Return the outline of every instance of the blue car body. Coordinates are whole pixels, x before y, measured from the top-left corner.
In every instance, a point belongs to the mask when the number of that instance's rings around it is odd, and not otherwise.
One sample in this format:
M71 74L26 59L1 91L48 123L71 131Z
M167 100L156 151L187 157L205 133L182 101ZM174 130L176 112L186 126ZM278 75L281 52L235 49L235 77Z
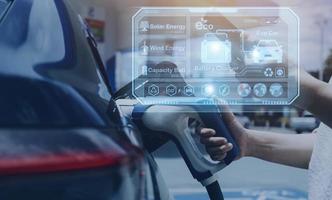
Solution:
M77 199L81 200L136 199L148 199L148 194L146 184L148 177L146 170L149 166L153 173L153 161L144 151L139 132L131 122L121 116L113 99L104 70L94 46L93 39L85 25L80 18L71 8L70 1L62 0L0 0L0 151L0 199L5 200L27 199L40 200L51 199L58 200ZM153 189L155 195L159 194L156 184Z

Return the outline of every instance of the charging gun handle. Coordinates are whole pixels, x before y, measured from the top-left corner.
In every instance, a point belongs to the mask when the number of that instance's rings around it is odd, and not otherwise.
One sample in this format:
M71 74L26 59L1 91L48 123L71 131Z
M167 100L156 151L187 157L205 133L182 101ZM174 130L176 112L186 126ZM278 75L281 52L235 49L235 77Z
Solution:
M231 151L227 152L227 155L224 160L225 164L228 165L239 155L240 151L240 150L237 143L233 136L230 132L223 119L222 118L222 114L215 112L199 112L198 114L200 118L200 119L204 124L206 128L210 128L215 130L216 134L215 136L218 137L223 137L227 139L227 141L233 145L233 147Z

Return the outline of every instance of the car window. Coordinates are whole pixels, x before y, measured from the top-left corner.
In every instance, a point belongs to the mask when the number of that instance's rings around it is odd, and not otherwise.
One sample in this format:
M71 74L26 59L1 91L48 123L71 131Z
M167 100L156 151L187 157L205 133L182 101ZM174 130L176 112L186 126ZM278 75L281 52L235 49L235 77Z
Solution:
M77 94L77 92L69 87L47 81L33 80L21 77L0 75L0 90L4 95L0 95L0 127L20 127L24 126L43 127L103 127L105 126L104 122L87 101Z
M0 0L0 21L7 8L10 2L9 0Z
M2 56L0 72L7 73L11 69L15 74L20 73L35 75L38 75L32 71L31 68L39 68L36 66L45 65L48 63L54 63L59 62L64 59L66 51L64 39L64 32L55 2L46 0L44 1L33 1L33 4L29 1L16 1L2 22L0 29L1 34L0 43L0 54ZM34 69L34 71L41 73L39 69Z
M260 47L276 47L277 45L275 41L261 41L259 44Z
M67 7L67 1L41 0L39 1L15 1L3 20L0 25L0 53L1 57L0 70L1 81L9 81L1 83L0 90L4 95L0 95L0 126L62 126L104 126L104 120L99 116L91 117L91 113L103 115L103 119L107 119L104 106L105 100L109 101L110 97L107 92L107 88L98 74L96 63L77 19L77 14ZM57 89L51 90L46 86L24 84L22 79L18 79L22 82L11 81L17 77L26 77L33 81L43 79L54 80L65 84L76 91L70 93L78 92L77 96L81 96L85 99L78 99L74 96L68 96L69 92L61 92ZM3 4L6 0L0 0ZM87 106L92 107L86 110ZM77 102L84 103L79 105Z

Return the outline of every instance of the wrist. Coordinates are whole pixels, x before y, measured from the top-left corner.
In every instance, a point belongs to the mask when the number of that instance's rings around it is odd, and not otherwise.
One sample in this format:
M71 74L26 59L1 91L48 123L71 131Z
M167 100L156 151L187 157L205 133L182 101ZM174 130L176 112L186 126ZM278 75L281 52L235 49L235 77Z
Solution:
M247 137L246 142L246 148L244 152L244 156L247 157L256 157L257 153L257 148L256 148L258 144L257 134L255 134L253 130L251 130L247 129L246 133Z
M240 144L241 148L241 153L240 157L248 157L252 156L252 139L253 141L252 137L251 130L247 129L245 129L243 134L242 137L242 144Z

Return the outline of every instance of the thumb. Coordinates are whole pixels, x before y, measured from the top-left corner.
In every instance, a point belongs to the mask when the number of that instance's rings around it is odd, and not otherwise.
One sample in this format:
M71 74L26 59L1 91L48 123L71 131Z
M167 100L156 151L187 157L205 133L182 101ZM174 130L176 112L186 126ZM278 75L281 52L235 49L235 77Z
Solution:
M226 124L233 124L236 120L236 118L232 111L231 111L227 105L221 105L219 106L222 112L221 114L223 119L224 120Z
M224 120L226 124L231 124L235 122L236 120L236 118L232 111L230 109L228 105L227 107L227 103L219 99L215 99L216 103L217 102L219 109L221 112L220 114L222 115L222 119Z

